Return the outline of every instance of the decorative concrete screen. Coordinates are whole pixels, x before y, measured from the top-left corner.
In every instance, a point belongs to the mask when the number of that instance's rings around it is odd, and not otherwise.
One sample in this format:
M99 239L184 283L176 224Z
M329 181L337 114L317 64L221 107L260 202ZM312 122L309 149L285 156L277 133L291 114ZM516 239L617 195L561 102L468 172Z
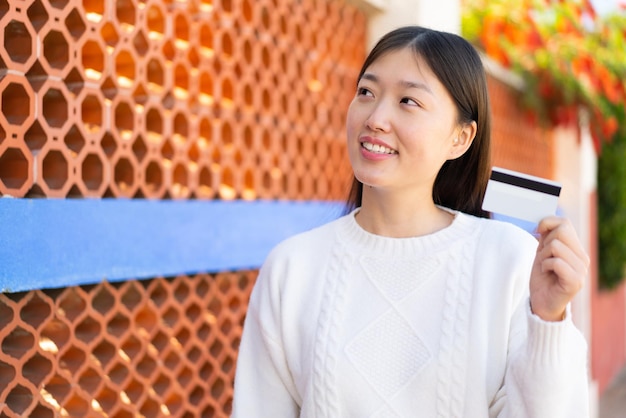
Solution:
M249 292L257 273L248 271L213 275L181 276L170 279L158 279L49 290L42 290L0 295L0 417L6 417L211 417L229 416L232 394L232 383L238 345Z
M335 181L350 172L344 157L344 112L353 94L357 72L364 55L365 17L358 9L335 0L305 0L75 1L0 1L0 90L2 105L0 116L0 194L18 197L122 197L228 199L237 198L342 199L345 193L345 181Z
M108 198L113 205L95 205L110 223L120 206L115 201L236 202L283 201L337 201L344 198L351 174L345 154L344 121L346 108L354 93L357 72L365 54L365 14L341 0L86 0L82 1L0 0L0 198L0 217L15 210L8 197L34 201L32 211L45 217L48 212L39 203L57 198L81 201ZM234 365L247 299L258 272L243 268L237 271L171 275L74 285L52 280L46 288L0 294L0 417L226 417L230 414ZM73 234L90 238L88 209ZM0 228L0 242L7 247L18 242ZM62 235L41 237L46 244L64 240ZM19 275L12 278L17 282L38 279ZM62 219L71 225L73 211ZM133 242L119 242L119 246L133 247ZM62 207L51 201L56 213Z

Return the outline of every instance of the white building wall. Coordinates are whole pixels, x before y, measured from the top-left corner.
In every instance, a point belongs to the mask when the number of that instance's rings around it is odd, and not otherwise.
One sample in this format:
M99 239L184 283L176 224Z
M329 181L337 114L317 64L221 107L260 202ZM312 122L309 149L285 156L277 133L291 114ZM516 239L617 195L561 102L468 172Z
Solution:
M435 2L420 0L347 0L365 9L369 15L367 44L370 49L380 37L389 31L397 27L407 25L417 25L460 34L461 8L459 0L439 0Z
M577 232L582 243L590 254L594 244L590 229L591 204L591 196L596 192L597 166L597 157L590 134L587 114L583 112L580 118L580 138L575 128L565 128L557 129L555 133L555 179L563 184L559 204L563 215L570 220ZM588 342L591 342L591 325L592 313L591 309L592 285L589 276L584 286L572 303L573 318L575 323L585 336ZM590 381L590 401L591 417L596 417L598 413L598 387L596 381ZM591 344L589 344L589 358L591 359Z

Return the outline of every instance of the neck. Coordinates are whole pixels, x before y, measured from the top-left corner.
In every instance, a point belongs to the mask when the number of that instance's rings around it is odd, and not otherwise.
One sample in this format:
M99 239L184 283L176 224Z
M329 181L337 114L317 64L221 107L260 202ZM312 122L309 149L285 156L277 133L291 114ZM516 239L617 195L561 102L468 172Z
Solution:
M435 205L431 195L425 196L417 196L410 198L403 194L386 193L364 186L362 204L356 219L360 226L368 232L378 235L397 238L415 237L431 234L449 226L453 219L453 215Z

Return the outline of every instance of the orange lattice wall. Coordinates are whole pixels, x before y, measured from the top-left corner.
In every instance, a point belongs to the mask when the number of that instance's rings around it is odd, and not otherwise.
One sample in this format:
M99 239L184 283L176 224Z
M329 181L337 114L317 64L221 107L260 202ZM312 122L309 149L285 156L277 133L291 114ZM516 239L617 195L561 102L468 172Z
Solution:
M356 74L364 53L365 16L356 8L334 0L201 0L41 1L0 1L0 26L3 32L0 58L0 91L3 109L0 118L0 193L20 197L244 198L341 199L344 194L348 170L344 160L343 131L344 110L352 96Z
M170 279L160 278L147 281L130 281L120 284L103 283L95 286L33 291L22 293L0 294L0 417L164 417L228 417L232 395L232 380L242 323L249 293L257 273L249 271L213 275L182 276Z
M352 96L358 69L364 57L365 15L355 7L338 0L158 0L84 1L0 0L0 106L0 195L27 198L272 199L343 199L350 176L344 146L344 112ZM233 372L245 305L257 271L140 280L0 295L0 417L138 417L226 417L230 412Z

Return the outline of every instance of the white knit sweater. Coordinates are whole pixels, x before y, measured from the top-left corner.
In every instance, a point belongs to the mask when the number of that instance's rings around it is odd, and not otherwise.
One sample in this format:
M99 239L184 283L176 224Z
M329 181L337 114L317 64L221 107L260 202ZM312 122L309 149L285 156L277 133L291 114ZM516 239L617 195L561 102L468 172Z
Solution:
M454 418L517 417L576 418L588 416L586 342L571 321L569 312L564 322L548 323L529 312L528 283L537 243L531 235L512 225L455 212L455 219L449 227L430 235L413 238L387 238L368 233L357 224L354 213L285 241L272 251L261 270L250 301L239 352L235 381L233 418L344 418L386 418L399 417Z

